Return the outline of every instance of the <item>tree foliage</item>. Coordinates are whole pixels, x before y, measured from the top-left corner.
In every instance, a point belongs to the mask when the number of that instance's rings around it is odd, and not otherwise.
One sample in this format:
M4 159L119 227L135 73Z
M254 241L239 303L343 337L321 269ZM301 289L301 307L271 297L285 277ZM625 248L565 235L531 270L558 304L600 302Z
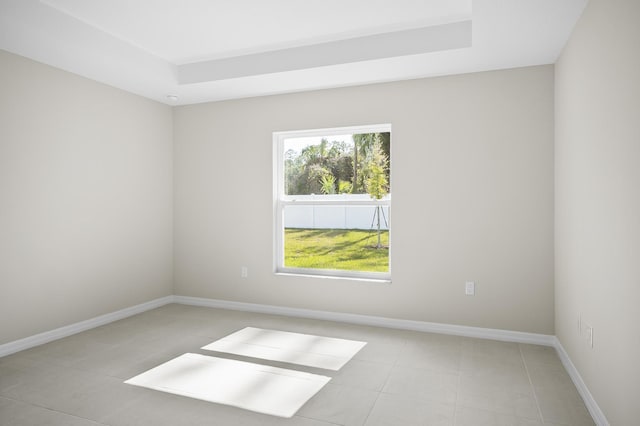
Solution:
M374 142L370 149L370 156L365 173L366 178L365 183L365 187L368 194L373 198L379 200L388 194L389 190L388 172L389 166L388 158L383 150L379 134L376 134L374 138Z
M288 194L305 195L303 194L368 193L374 198L380 199L389 192L390 178L389 167L390 133L353 134L353 144L342 141L330 141L324 137L318 144L306 146L299 153L292 149L285 152L285 192Z
M322 176L320 180L322 193L327 194L335 194L336 192L336 182L335 177L331 174L326 174Z

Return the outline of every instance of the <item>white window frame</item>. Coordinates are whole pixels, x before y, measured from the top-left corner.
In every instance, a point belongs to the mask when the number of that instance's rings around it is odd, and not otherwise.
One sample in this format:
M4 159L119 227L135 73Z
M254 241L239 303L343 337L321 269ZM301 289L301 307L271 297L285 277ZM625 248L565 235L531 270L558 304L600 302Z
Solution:
M391 282L391 217L387 218L389 231L389 272L375 272L285 267L284 262L284 211L286 206L299 205L314 205L327 206L334 205L347 206L351 205L380 206L387 206L390 217L391 195L381 200L296 200L296 196L286 195L284 177L284 140L291 138L318 136L331 136L336 135L391 132L391 124L379 124L375 125L354 126L334 128L291 131L279 131L273 133L273 172L274 192L273 197L274 207L274 273L279 274L287 274L331 278L343 278L382 282Z

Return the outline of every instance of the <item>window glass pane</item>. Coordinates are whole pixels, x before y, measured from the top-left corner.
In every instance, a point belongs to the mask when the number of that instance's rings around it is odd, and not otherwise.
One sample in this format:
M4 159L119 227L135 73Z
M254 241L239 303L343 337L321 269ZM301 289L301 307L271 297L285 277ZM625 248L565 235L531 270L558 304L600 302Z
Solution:
M372 180L376 172L380 172L378 187L388 193L390 188L390 132L373 133L285 138L283 147L284 157L284 194L289 195L334 194L364 194L371 193Z
M276 167L278 171L276 194L276 271L324 275L390 279L390 265L389 248L390 234L389 217L391 201L390 142L390 124L377 126L278 133L273 135L277 145Z
M327 206L317 205L285 205L284 210L284 268L304 268L372 272L389 272L389 248L388 206L336 205ZM380 219L380 232L378 232L378 215Z

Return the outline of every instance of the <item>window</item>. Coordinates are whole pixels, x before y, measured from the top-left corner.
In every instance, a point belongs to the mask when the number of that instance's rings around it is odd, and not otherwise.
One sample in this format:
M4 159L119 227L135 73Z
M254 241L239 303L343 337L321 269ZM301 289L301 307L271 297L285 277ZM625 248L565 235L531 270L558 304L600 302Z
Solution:
M273 133L274 147L275 272L283 273L370 279L389 281L391 276L390 255L391 164L390 160L391 125L379 125Z

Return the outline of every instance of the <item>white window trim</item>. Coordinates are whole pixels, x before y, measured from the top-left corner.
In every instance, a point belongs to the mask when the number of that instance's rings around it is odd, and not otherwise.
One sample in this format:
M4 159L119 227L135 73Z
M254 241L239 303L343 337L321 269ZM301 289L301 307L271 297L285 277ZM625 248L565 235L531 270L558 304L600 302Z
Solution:
M352 205L391 206L391 195L381 200L296 200L296 196L291 196L284 193L284 139L312 136L326 136L365 133L376 133L391 132L391 123L374 125L293 131L281 131L273 133L273 174L274 190L273 194L274 228L273 236L274 246L274 260L273 269L276 274L305 276L325 278L343 278L387 283L391 281L391 233L389 233L389 272L373 272L304 268L284 267L284 208L289 205L338 205L345 206ZM389 216L388 221L391 230L391 220Z

